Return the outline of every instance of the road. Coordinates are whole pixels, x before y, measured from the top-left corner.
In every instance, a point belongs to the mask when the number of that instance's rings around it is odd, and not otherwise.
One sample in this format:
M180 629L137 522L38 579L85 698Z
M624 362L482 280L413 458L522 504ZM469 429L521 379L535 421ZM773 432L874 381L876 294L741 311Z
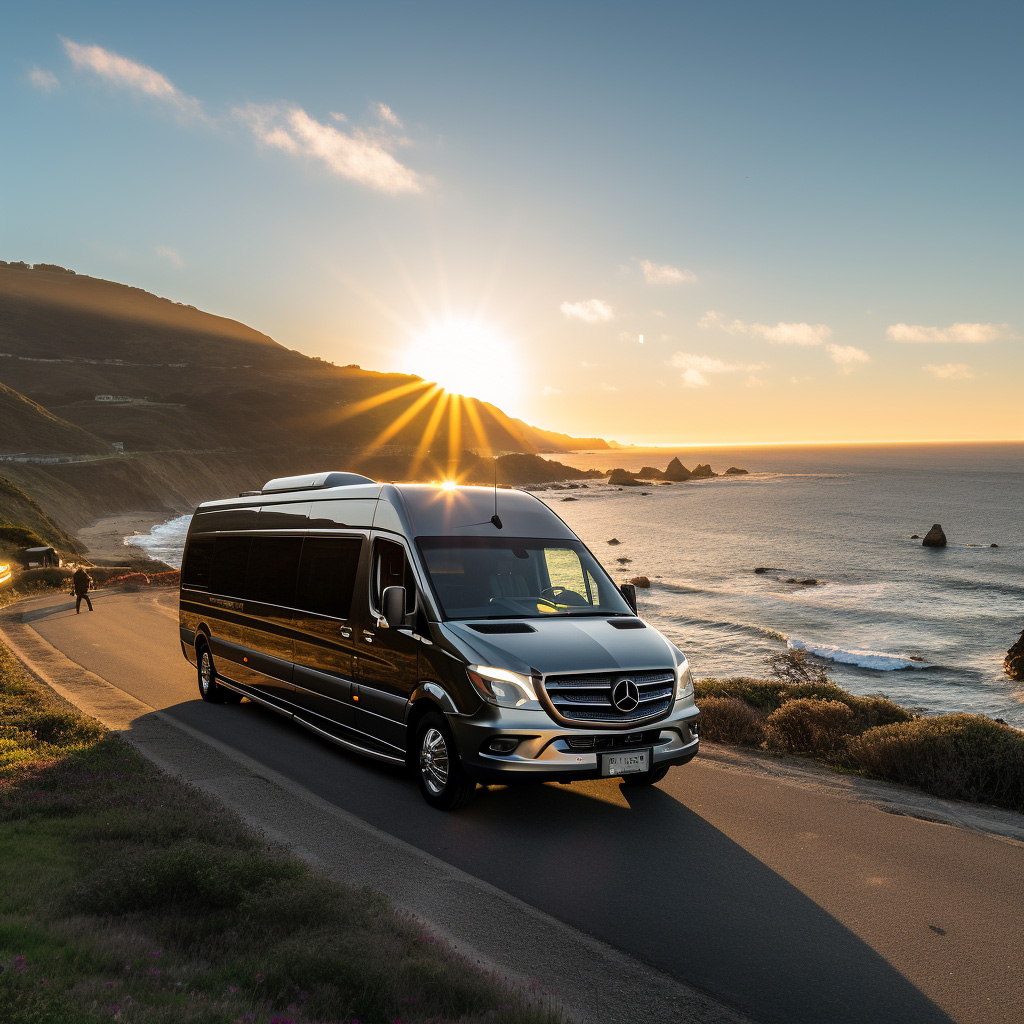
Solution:
M199 700L194 670L181 656L176 630L177 593L98 594L95 613L77 615L65 597L26 605L24 621L59 652L146 704L262 763L336 806L764 1022L1015 1022L1024 1020L1024 843L884 811L868 801L731 769L699 758L650 790L626 790L614 781L483 790L466 810L452 815L434 811L422 801L413 781L402 772L344 752L247 700L237 707L210 706Z

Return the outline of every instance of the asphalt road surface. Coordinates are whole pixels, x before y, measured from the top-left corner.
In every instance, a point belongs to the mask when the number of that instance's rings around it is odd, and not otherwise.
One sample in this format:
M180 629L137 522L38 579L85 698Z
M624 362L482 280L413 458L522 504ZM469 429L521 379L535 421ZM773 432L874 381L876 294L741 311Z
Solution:
M31 606L25 621L66 656L147 704L242 752L373 825L763 1021L830 1023L1024 1021L1024 844L881 810L867 802L773 779L732 771L698 759L649 790L626 790L614 781L481 790L468 809L448 815L429 808L406 773L342 751L254 703L215 707L199 700L194 670L179 653L176 592L134 595L99 592L94 613L77 615L66 598Z

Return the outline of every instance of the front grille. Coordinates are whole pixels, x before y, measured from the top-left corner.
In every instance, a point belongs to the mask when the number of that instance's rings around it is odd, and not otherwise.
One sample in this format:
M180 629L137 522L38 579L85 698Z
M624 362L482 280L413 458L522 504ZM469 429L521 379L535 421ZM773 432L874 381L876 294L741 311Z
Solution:
M570 749L576 751L620 749L654 745L661 735L660 730L649 730L649 731L619 735L614 734L570 736L566 738L566 742Z
M574 722L627 726L634 722L645 721L665 714L672 704L675 676L672 670L606 673L587 675L555 675L546 677L541 685L556 713L562 719ZM620 710L613 702L613 693L620 682L625 680L634 682L639 702L636 707L628 710Z

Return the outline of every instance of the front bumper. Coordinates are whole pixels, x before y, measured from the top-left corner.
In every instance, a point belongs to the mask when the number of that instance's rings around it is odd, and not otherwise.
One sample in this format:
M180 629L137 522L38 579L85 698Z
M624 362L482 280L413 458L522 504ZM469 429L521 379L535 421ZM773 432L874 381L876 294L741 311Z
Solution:
M580 749L580 742L591 736L598 743L612 742L616 752L638 748L651 748L653 767L686 763L698 753L699 741L696 724L699 712L691 698L676 702L670 715L649 725L619 731L559 728L544 711L513 711L487 705L473 716L448 715L448 721L456 740L464 770L479 783L510 784L519 782L578 781L601 778L601 749ZM493 739L514 737L520 740L515 750L507 754L492 753L485 748Z

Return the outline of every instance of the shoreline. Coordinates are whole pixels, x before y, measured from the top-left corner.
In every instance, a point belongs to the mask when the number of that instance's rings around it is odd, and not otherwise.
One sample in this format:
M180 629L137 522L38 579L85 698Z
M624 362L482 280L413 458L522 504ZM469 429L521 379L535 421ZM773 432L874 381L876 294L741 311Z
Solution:
M86 547L89 560L97 564L122 565L127 560L143 560L165 565L161 560L153 557L142 548L124 540L136 534L148 534L155 526L162 525L175 515L165 509L158 511L143 511L100 517L87 526L76 531L75 536Z

